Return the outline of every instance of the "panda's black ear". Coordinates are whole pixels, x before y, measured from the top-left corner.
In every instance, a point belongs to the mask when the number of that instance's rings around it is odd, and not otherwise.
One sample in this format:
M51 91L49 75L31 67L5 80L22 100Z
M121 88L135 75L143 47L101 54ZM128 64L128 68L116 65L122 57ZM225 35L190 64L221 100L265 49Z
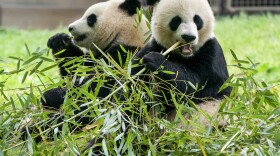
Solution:
M153 6L161 0L141 0L143 6Z
M139 0L125 0L124 2L119 5L119 8L127 13L131 16L135 14L136 14L136 8L140 8L141 6L141 4Z

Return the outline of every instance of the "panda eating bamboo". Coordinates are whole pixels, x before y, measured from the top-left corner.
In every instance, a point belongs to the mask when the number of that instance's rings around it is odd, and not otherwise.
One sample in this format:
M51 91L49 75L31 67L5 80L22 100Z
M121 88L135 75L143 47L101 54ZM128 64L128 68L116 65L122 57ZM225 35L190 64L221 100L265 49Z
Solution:
M192 100L200 108L213 117L217 114L221 100L225 95L229 95L231 90L229 87L219 92L220 88L229 77L226 62L220 45L214 34L214 25L215 19L208 0L146 0L145 4L153 7L153 11L151 25L152 36L149 43L135 55L133 62L139 65L131 72L135 74L145 67L153 76L155 84L154 89L157 94L161 96L157 99L165 105L166 109L165 113L168 114L168 119L174 119L176 110L172 100L172 96L170 92L175 91L179 92L183 97L188 95L188 98L183 98L182 103ZM179 42L178 48L173 49L170 53L165 56L160 54ZM200 116L200 119L203 124L210 125L208 118ZM142 79L147 79L144 81L149 81L147 76L143 76ZM221 121L222 126L225 121Z

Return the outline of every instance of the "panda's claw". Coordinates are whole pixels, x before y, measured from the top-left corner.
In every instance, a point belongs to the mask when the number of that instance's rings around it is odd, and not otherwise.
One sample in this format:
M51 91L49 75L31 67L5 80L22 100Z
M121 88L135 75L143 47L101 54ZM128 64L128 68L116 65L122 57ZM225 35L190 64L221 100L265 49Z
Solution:
M64 33L58 33L56 34L50 38L49 39L47 43L47 46L51 49L54 54L64 49L67 49L71 43L71 39L70 36Z

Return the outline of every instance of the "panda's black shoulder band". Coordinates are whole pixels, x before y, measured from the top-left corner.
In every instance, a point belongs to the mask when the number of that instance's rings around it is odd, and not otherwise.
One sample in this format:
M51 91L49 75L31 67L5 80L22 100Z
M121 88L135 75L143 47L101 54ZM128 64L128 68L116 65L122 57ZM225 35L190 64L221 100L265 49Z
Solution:
M136 8L140 8L141 6L141 4L139 0L126 0L121 4L120 4L119 8L127 13L129 13L127 14L131 16L135 14L136 14Z
M142 5L145 6L150 5L148 6L152 6L159 2L161 0L140 0L142 1Z

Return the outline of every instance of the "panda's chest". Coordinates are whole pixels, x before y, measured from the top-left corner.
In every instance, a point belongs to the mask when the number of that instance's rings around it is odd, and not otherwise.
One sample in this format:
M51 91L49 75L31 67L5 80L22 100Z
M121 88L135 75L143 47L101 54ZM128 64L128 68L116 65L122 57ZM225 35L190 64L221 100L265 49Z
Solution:
M177 55L178 54L171 54L167 56L166 55L167 60L173 64L179 66L185 66L191 63L189 60L190 59L187 59Z

